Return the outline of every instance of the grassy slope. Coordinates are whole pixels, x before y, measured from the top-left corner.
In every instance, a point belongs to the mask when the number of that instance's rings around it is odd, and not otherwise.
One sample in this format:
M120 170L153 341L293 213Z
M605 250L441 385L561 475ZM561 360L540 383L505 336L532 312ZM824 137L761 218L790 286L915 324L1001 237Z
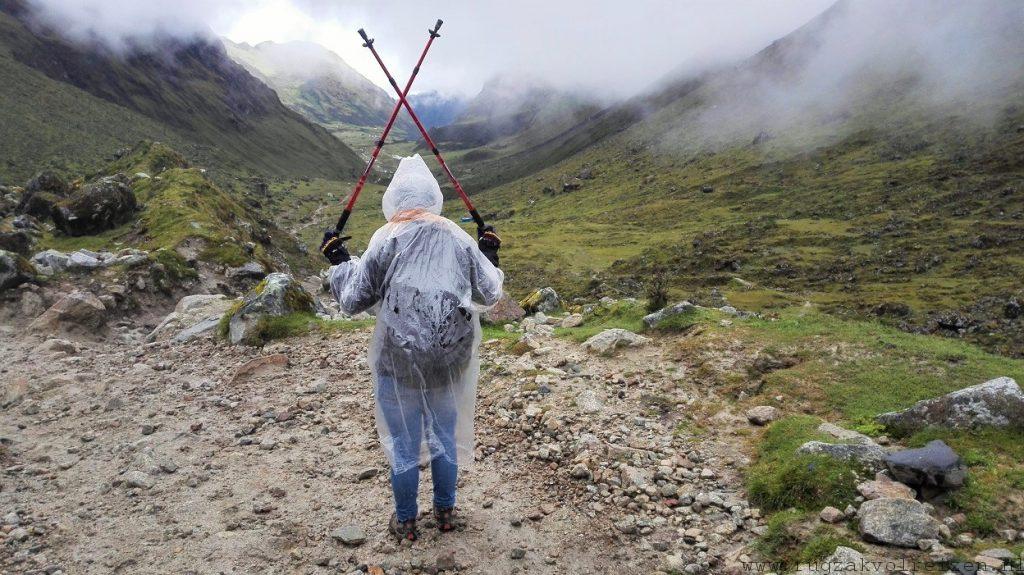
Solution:
M96 50L88 52L70 45L51 33L32 34L11 14L19 11L18 3L5 1L0 7L0 44L2 57L0 84L5 84L4 127L13 131L4 138L8 161L0 167L0 177L18 180L51 160L44 154L59 153L68 165L94 165L119 147L130 146L143 137L171 142L195 162L229 172L249 171L283 176L318 175L350 178L361 162L357 155L319 126L315 126L283 106L272 91L227 58L217 44L168 44L163 57L146 54L121 57Z
M76 172L97 168L104 158L109 158L120 148L148 136L175 144L182 144L182 139L170 129L151 119L61 82L54 81L40 72L19 63L13 59L7 46L0 44L0 97L4 104L0 108L0 159L0 179L21 185L37 168L54 167L66 172ZM0 14L0 36L7 37L14 22L5 15Z
M717 392L723 403L706 402L683 414L686 429L699 437L709 418L726 404L739 413L755 405L775 405L788 415L753 437L756 454L754 465L747 469L748 495L766 513L775 514L761 543L762 554L791 563L825 556L844 540L858 540L857 535L841 526L820 530L817 512L827 504L843 508L856 497L856 477L870 476L858 468L811 456L796 456L795 449L808 440L831 440L815 430L822 420L877 436L887 431L872 420L879 413L905 408L919 401L1005 375L1024 382L1024 360L993 354L969 343L940 337L912 334L874 322L842 319L807 305L782 308L766 318L736 318L709 308L688 316L684 336L662 335L667 353L693 368L686 373L686 381ZM919 446L934 438L942 438L963 456L970 470L966 486L952 493L948 500L933 502L947 513L962 511L968 516L965 529L991 539L999 528L1017 528L1024 517L1024 432L1019 430L978 429L951 431L929 430L899 439L909 446ZM597 307L579 328L559 329L557 335L580 341L605 327L619 327L641 331L642 304L629 306L621 302L610 308ZM792 358L776 370L758 369L754 358ZM506 337L502 329L484 330L488 337ZM740 361L724 361L723 355Z
M72 237L49 233L41 239L39 249L52 248L67 251L82 248L98 250L134 247L148 250L173 249L187 243L200 247L198 256L201 260L231 266L238 266L255 259L272 268L278 267L278 262L285 262L293 268L308 269L312 263L309 257L301 253L292 238L263 217L258 211L245 204L238 193L226 191L214 183L198 168L181 167L181 156L164 145L144 143L137 146L132 153L106 166L94 175L143 172L151 174L152 178L135 180L133 190L142 208L136 220L97 235ZM244 251L245 242L253 242L256 246L251 256ZM268 243L260 242L264 229L272 240Z

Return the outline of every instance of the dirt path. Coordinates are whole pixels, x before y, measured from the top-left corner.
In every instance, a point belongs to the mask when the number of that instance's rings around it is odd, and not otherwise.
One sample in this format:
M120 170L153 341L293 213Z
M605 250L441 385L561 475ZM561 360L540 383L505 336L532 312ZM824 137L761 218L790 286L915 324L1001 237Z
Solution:
M459 506L469 525L461 532L443 535L428 527L413 545L393 543L384 529L392 506L386 463L377 443L365 349L368 331L296 338L260 349L230 347L210 340L181 345L126 343L39 344L9 330L0 336L7 396L0 431L7 447L0 486L0 513L14 513L27 536L2 546L1 573L343 573L380 566L388 573L435 572L439 568L468 573L650 573L673 555L693 572L719 572L743 550L757 524L757 514L741 499L738 472L746 459L728 432L695 438L678 422L702 397L680 379L680 367L664 359L659 345L608 360L589 357L573 342L544 338L544 347L519 356L494 343L485 346L477 413L478 462L460 475ZM347 525L363 530L367 541L351 548L330 535ZM424 472L420 492L420 509L429 509L429 473ZM593 478L576 477L582 466Z

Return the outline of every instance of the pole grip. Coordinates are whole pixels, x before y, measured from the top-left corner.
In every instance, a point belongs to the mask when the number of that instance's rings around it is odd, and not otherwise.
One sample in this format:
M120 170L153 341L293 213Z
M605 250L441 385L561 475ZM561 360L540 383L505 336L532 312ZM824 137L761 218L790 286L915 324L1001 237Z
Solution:
M335 229L338 233L340 235L344 228L350 215L352 210L344 209L336 224Z
M372 44L374 40L370 39L364 29L360 28L358 31L358 33L363 40L365 47L370 47Z
M443 20L439 19L436 22L434 29L428 30L431 37L435 38L440 36L438 32L443 23Z
M478 228L482 228L485 226L485 222L476 209L470 210L470 214L474 222L477 224Z

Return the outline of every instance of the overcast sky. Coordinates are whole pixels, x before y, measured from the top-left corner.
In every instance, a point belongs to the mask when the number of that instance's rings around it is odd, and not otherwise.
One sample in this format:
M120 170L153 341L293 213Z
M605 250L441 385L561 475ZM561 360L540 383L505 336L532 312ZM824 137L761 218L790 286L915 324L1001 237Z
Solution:
M417 91L434 90L472 95L487 79L502 72L535 77L565 88L581 88L615 97L633 95L671 72L735 60L752 53L803 24L828 7L835 0L453 0L436 2L387 0L188 0L141 2L137 0L30 0L72 34L101 38L115 46L126 37L163 32L185 34L206 28L238 42L306 40L326 45L375 82L387 86L383 76L355 32L362 26L377 40L377 49L402 84L427 38L426 31L438 17L445 21L441 37L434 45L416 85Z

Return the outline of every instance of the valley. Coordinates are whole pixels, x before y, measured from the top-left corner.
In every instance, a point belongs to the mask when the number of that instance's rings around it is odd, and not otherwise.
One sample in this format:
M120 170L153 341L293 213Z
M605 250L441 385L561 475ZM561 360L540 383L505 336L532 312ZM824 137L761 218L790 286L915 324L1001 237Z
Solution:
M622 99L515 73L486 78L474 96L425 91L410 98L479 211L500 236L505 296L482 317L481 372L476 397L474 462L459 469L459 510L466 522L454 533L440 534L425 510L418 542L397 542L386 530L393 497L371 414L373 380L365 353L377 321L372 314L345 315L329 294L320 238L334 225L393 105L393 96L329 49L308 41L235 42L204 29L191 36L161 36L114 50L100 39L72 39L38 17L34 0L0 0L0 463L0 573L333 573L387 575L426 573L826 573L823 562L909 562L920 573L1007 572L1024 554L1024 283L1024 13L1010 0L941 8L915 0L880 5L842 1L745 58L672 73ZM445 198L443 214L474 235L475 225L403 111L345 229L350 252L360 255L384 220L380 200L401 157L419 153L434 170Z

